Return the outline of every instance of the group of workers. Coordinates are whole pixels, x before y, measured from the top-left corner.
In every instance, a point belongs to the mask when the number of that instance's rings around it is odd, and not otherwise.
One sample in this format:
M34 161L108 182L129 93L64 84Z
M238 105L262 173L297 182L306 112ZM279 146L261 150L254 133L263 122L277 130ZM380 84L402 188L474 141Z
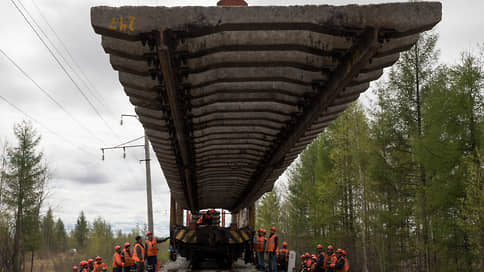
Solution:
M266 269L264 261L264 254L268 252L268 271L271 272L283 271L287 271L289 255L286 242L281 243L283 248L279 249L278 244L278 238L276 234L276 228L271 226L269 238L265 238L267 233L264 229L259 229L257 235L253 239L253 248L256 255L255 260L256 269L260 270L265 271Z
M322 245L317 245L317 253L312 255L310 253L306 253L301 256L302 261L301 268L300 272L309 272L307 271L316 272L349 272L349 262L346 257L346 251L341 249L337 249L334 253L334 247L331 245L328 246L327 252L324 252Z
M285 242L281 243L283 248L279 249L278 244L278 240L275 227L271 227L269 238L266 238L267 232L263 229L259 229L253 239L253 248L256 255L255 260L256 269L263 271L266 271L266 267L264 261L264 254L268 253L268 272L287 272L289 259L288 244ZM302 257L301 272L349 272L349 262L346 257L346 253L343 249L338 249L334 253L334 247L329 244L327 252L324 252L322 245L317 245L317 253L312 255L309 253L305 253Z
M157 244L168 240L169 238L158 239L154 237L152 232L147 232L146 235L147 238L143 244L141 236L137 236L133 250L131 250L130 243L125 243L123 249L118 245L114 247L113 265L112 263L113 272L145 272L145 264L147 272L154 272L159 270L159 263L157 259L158 248ZM98 256L95 259L95 263L92 258L87 261L81 261L79 267L75 266L73 268L73 272L104 272L108 269L105 263L102 262L102 258Z

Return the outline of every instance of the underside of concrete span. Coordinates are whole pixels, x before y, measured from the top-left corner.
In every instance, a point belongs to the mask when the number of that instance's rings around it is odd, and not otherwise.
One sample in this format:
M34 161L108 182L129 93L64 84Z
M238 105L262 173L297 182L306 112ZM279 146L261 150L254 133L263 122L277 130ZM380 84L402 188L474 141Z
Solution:
M368 89L370 82L379 78L385 69L398 61L400 52L410 49L417 41L420 33L429 30L441 20L441 4L434 2L417 2L370 5L327 6L172 7L94 7L91 11L92 24L96 33L102 34L102 45L110 57L112 67L119 72L119 78L148 136L176 202L184 208L196 212L204 208L223 208L235 212L250 205L266 192L271 191L276 180L304 149L310 143L352 102Z

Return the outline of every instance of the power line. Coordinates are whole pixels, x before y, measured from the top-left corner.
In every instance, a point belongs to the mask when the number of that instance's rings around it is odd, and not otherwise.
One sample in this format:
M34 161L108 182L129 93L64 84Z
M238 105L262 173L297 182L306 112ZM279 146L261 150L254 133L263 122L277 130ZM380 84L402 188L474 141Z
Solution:
M63 111L74 121L82 128L87 131L90 135L97 139L102 143L104 144L103 140L101 139L94 133L88 128L81 123L78 119L74 117L71 113L66 110L64 106L59 102L48 92L44 89L24 70L7 54L1 49L0 48L0 53L1 53L26 77L43 93L55 104Z
M1 95L0 94L0 99L2 100L16 110L21 113L29 119L33 121L45 129L50 133L58 137L63 140L69 144L90 155L95 156L94 154L77 145L75 145L72 141L65 137L59 134L55 131L51 129L47 126L35 118L30 115L14 104Z
M14 0L9 1L14 5L17 10L22 16L26 22L34 32L39 39L46 48L57 63L73 84L74 84L76 88L88 103L95 112L99 118L103 121L108 129L119 139L121 138L117 134L109 124L102 116L93 103L89 99L77 83L70 74L65 67L57 57L50 47L47 44L32 24L27 18L24 13L14 1ZM28 13L27 9L25 13ZM33 18L31 19L35 22ZM18 0L20 4L20 0Z
M64 50L67 54L74 65L79 70L82 77L74 70L64 58L64 60L72 70L87 88L95 99L112 114L114 113L109 110L109 107L102 100L106 100L102 95L96 88L90 79L86 75L78 63L69 50L64 42L43 14L41 10L34 0L32 2L41 17L48 27L52 32ZM53 46L55 48L53 41L49 40ZM58 49L58 54L62 56L61 54ZM41 30L44 34L48 38L46 34ZM41 29L40 26L36 26ZM25 7L24 8L26 11Z
M129 144L144 138L144 136L139 137L137 138L124 143L122 143L118 145L114 146L115 147L117 148L118 147Z

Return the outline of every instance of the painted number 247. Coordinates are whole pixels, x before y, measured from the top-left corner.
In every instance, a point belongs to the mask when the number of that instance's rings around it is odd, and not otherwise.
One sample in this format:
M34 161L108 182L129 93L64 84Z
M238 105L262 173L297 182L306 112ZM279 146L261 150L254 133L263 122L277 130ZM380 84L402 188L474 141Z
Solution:
M118 22L117 17L113 17L110 24L109 29L122 31L123 32L127 32L128 28L130 31L134 31L134 22L136 18L133 16L127 16L127 18L125 21L122 15L121 17L120 15L119 20Z

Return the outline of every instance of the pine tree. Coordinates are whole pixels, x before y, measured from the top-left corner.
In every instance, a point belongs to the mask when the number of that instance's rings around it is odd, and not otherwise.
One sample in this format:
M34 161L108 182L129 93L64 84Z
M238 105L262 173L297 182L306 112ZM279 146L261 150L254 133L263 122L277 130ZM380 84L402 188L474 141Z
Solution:
M78 250L81 250L85 248L87 244L87 240L89 231L89 226L83 211L82 210L77 220L77 224L75 226L74 233L73 233Z

